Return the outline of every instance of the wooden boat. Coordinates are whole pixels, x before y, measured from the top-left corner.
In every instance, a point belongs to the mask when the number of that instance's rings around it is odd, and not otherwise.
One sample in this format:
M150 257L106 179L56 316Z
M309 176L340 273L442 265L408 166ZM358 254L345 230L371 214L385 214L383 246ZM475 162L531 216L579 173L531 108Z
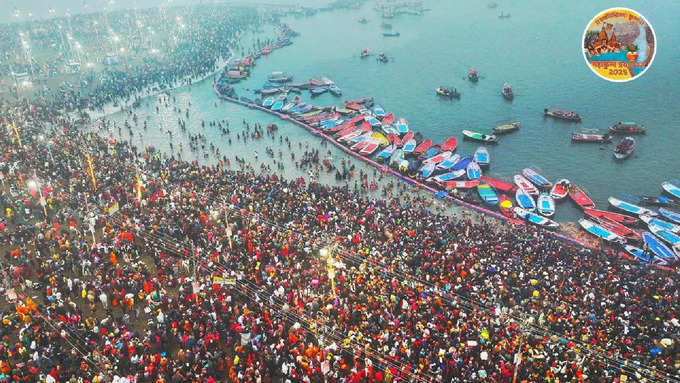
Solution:
M514 182L519 188L523 190L527 193L531 195L537 195L539 194L538 190L534 185L521 175L515 175L514 178Z
M434 145L427 149L427 151L419 156L420 159L428 159L437 155L441 152L440 147L439 145Z
M379 132L373 131L372 134L372 139L377 142L380 146L386 146L390 144L390 142L384 135Z
M548 108L544 108L544 115L550 117L562 120L574 122L581 122L581 116L574 112L556 109L549 110Z
M566 197L568 193L571 183L568 179L560 179L554 184L550 192L551 197L556 200L560 200Z
M379 145L377 142L373 141L372 141L366 145L360 152L361 154L366 155L370 155L378 149Z
M658 216L658 213L649 209L645 208L639 206L613 197L609 197L608 202L614 207L620 210L633 214L640 216L641 215Z
M571 185L569 188L569 195L572 201L580 207L584 209L588 208L591 209L595 207L595 205L591 198L577 185Z
M390 143L398 147L402 147L403 145L403 144L400 138L396 135L392 133L389 133L387 137Z
M369 139L363 139L351 146L350 149L354 151L359 151L363 149L367 144L371 142Z
M673 207L680 208L680 201L670 198L663 196L640 196L640 199L643 204L655 206Z
M373 108L373 112L377 118L381 118L385 117L386 114L384 109L379 105L375 105Z
M474 160L478 163L480 167L488 167L490 162L490 156L487 149L484 147L480 147L474 152L473 156Z
M382 122L383 125L391 125L394 121L394 116L391 112L383 117Z
M612 134L646 134L646 127L639 125L635 122L619 122L609 127L609 132Z
M585 219L579 219L579 223L582 228L588 232L608 242L623 243L625 242L625 239L596 223Z
M622 214L601 210L590 208L584 208L584 214L597 220L603 217L621 224L631 225L636 223L639 221L637 218Z
M409 130L407 121L403 118L401 118L396 122L395 127L400 134L408 134Z
M494 128L493 129L493 133L496 134L505 134L516 131L520 128L520 122L511 122L511 123L499 125Z
M461 177L466 174L466 170L459 170L455 171L449 172L433 177L432 177L427 181L432 181L440 183L450 181L452 181Z
M405 153L412 153L416 147L416 142L414 139L410 139L404 142L404 149L403 149Z
M659 227L665 230L675 233L680 233L680 226L670 222L661 219L646 215L640 215L640 219L648 225L654 225Z
M437 169L443 170L447 170L451 168L459 161L461 157L457 154L454 154L449 157L443 161L437 164Z
M409 131L401 138L403 143L414 138L415 135L414 134L412 131Z
M626 253L631 255L641 261L646 263L650 263L658 265L667 266L669 262L657 256L651 251L645 251L637 247L630 245L625 245L624 248Z
M490 185L484 183L477 186L477 190L481 198L487 205L491 206L495 206L498 204L499 200L498 196L494 190Z
M400 35L400 33L398 32L384 32L381 34L385 37L399 37Z
M552 183L546 178L541 175L534 170L530 168L526 168L522 170L522 175L525 177L535 185L540 188L548 188L552 187Z
M455 170L464 169L466 169L469 163L473 161L472 157L468 156L466 156L462 158L449 169Z
M497 143L497 137L494 135L489 135L473 131L465 130L463 130L462 133L464 137L465 138L477 141L485 142L490 143Z
M414 155L419 155L423 154L429 149L432 144L432 142L430 139L426 139L417 146L413 151Z
M361 105L354 103L345 102L345 106L350 109L358 111L364 108Z
M377 156L378 161L383 160L390 158L392 154L396 148L394 145L391 145L383 149Z
M438 164L444 161L450 157L451 157L452 153L449 151L445 151L447 152L442 152L431 157L427 158L422 162L424 163L428 163L432 162L433 163Z
M524 209L516 206L513 210L516 215L520 218L525 220L530 223L543 227L548 228L560 228L558 223L547 218L533 213Z
M666 260L675 260L676 256L673 251L666 246L655 236L649 232L643 232L642 235L646 248L660 258Z
M672 232L655 225L649 225L648 227L653 234L665 242L670 245L673 250L680 249L680 236Z
M435 163L424 163L419 170L420 172L420 177L424 179L428 178L431 176L435 169L436 165Z
M680 224L680 213L677 213L673 211L663 208L659 208L659 213L664 217L669 220L674 222Z
M481 177L482 173L481 169L477 163L473 161L471 161L466 168L466 172L469 179L472 180L478 179Z
M680 199L680 187L675 184L668 181L661 183L663 190L672 196L676 198Z
M501 91L502 96L507 100L511 100L514 98L514 94L511 86L509 83L505 83L502 88Z
M536 208L536 204L533 198L525 191L521 188L518 188L515 194L515 198L517 202L518 206L529 211L534 211Z
M634 241L638 242L642 240L642 237L638 233L627 227L615 221L605 217L601 217L595 221L605 228L629 241Z
M342 95L342 91L340 88L333 84L328 87L328 91L333 95L337 97L341 96Z
M450 137L452 138L447 139L441 147L442 151L449 151L453 152L457 148L457 144L458 144L457 138L454 137Z
M349 100L347 100L346 103L361 104L371 103L373 100L373 98L371 97L362 97L364 98L360 98Z
M555 205L554 201L550 195L546 193L541 193L538 197L536 205L537 205L537 209L540 214L544 216L550 217L554 215L555 211Z
M514 194L518 188L516 185L486 176L483 176L479 178L481 182L487 183L493 187L500 192Z
M436 94L442 97L453 99L452 98L460 99L460 93L454 87L453 89L444 87L440 87L435 90Z
M381 124L379 120L375 117L371 116L366 116L365 120L373 127L381 126Z
M329 91L329 88L324 86L325 87L318 87L310 89L311 96L314 97L321 95Z
M628 158L634 151L636 147L636 143L634 137L625 137L617 144L613 154L616 159L620 160Z
M475 187L480 183L479 180L466 180L462 181L449 181L445 182L445 187L447 190L456 189L470 189Z
M470 69L467 76L470 81L475 83L478 81L479 77L477 71L474 69Z
M509 218L513 218L513 205L511 200L507 195L503 194L501 194L499 198L499 209L501 213L505 216Z
M612 141L612 136L609 134L602 134L604 135L597 134L577 133L573 133L571 138L572 142L587 143L604 143Z

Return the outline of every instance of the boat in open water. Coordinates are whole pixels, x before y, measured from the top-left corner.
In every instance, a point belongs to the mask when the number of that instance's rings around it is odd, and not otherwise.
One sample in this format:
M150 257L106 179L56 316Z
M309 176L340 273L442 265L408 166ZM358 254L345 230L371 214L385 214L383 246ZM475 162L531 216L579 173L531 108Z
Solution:
M479 76L478 77L478 72L474 69L470 69L467 76L470 81L474 83L478 82Z
M507 100L512 100L514 97L514 93L510 84L509 83L505 83L502 87L501 92L502 96Z
M591 209L595 207L595 203L593 201L579 186L575 185L571 185L569 189L569 195L572 201L580 207L584 209Z
M634 138L627 136L622 139L616 146L613 153L614 157L618 160L622 160L628 158L634 151L636 147L636 142Z
M571 138L572 142L583 143L604 143L611 142L612 137L609 133L603 134L579 133L573 133Z
M609 132L612 134L646 134L646 127L638 124L635 122L619 122L609 127Z
M544 115L550 117L562 120L574 122L581 122L581 116L575 112L563 110L556 109L552 109L544 108Z
M498 140L496 135L491 134L491 135L473 131L467 130L463 130L462 133L464 137L464 138L476 141L484 142L489 143L497 143Z
M384 32L381 34L385 37L399 37L400 35L400 33L398 32Z
M511 123L499 125L494 128L493 129L493 133L496 134L506 134L512 132L513 132L519 129L521 124L520 122L511 122Z

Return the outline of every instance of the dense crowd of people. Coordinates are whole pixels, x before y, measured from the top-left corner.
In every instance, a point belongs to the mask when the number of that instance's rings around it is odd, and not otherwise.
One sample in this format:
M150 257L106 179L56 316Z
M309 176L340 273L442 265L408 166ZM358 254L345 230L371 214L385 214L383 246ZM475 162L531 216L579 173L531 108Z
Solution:
M516 373L519 381L619 381L624 374L630 379L676 379L680 365L678 288L675 273L640 266L608 255L563 243L532 227L495 225L439 214L424 198L403 193L398 199L373 199L346 187L328 187L302 179L290 180L245 170L183 162L84 132L74 121L45 106L26 103L3 103L2 154L2 238L5 306L0 331L0 381L180 382L185 381L346 381L511 381Z

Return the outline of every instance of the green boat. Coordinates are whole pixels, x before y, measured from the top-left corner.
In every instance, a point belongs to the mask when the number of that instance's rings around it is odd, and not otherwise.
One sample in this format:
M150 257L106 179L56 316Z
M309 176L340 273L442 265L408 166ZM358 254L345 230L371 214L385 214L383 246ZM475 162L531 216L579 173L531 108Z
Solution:
M497 143L498 139L495 135L491 134L491 135L467 130L463 130L462 133L465 136L463 137L471 140L489 143Z

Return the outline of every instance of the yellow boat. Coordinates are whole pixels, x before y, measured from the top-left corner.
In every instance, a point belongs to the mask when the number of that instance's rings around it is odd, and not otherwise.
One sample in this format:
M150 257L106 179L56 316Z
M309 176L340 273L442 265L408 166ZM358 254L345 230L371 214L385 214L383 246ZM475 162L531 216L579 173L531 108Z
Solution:
M373 132L372 136L374 140L376 140L379 144L381 146L385 146L389 145L389 141L384 135L379 132Z

